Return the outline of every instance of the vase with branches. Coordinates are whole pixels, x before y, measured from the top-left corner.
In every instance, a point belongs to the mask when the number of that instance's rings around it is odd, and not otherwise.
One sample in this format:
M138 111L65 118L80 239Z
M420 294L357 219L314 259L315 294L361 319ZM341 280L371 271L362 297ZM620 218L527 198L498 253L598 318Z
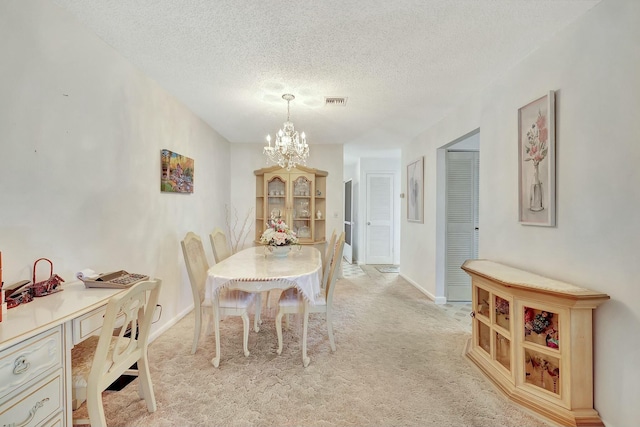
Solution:
M251 232L251 228L253 207L250 207L245 215L241 223L237 208L227 205L225 205L225 218L228 235L232 253L237 253L239 249L243 248L247 239Z

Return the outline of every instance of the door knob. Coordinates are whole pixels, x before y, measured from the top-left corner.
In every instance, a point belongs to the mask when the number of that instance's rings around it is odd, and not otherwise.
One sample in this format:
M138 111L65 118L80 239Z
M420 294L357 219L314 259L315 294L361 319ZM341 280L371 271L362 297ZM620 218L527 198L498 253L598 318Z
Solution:
M371 223L369 222L367 222L367 225L371 225Z

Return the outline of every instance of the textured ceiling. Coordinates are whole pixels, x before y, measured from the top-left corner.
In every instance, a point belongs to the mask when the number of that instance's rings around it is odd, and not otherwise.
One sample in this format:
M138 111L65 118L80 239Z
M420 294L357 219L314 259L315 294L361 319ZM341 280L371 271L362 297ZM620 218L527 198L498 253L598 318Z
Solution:
M597 4L600 0L359 0L294 1L205 0L52 0L69 11L102 39L185 104L232 143L264 142L264 137L280 128L286 117L286 103L280 95L290 92L297 97L291 104L291 119L299 131L305 131L312 150L314 144L343 143L347 153L357 154L364 148L366 155L387 155L443 117L470 93L484 87L565 26ZM349 97L345 107L324 106L325 96Z

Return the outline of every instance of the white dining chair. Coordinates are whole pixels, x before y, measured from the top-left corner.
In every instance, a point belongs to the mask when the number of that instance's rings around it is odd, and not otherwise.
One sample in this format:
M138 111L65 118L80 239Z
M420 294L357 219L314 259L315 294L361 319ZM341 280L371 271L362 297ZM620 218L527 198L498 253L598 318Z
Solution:
M72 350L73 409L77 409L86 400L89 419L73 419L73 425L107 426L101 393L123 374L138 376L138 391L140 398L146 400L148 412L156 412L156 403L149 368L147 354L148 340L154 312L158 300L161 283L160 278L136 283L125 291L112 297L107 304L100 336L92 336L78 344Z
M218 263L232 255L225 233L219 228L215 228L213 232L209 235L212 248L214 256L215 262Z
M195 353L197 349L199 338L201 334L203 313L207 310L212 316L214 307L205 303L205 288L209 266L200 237L189 231L181 242L182 249L191 285L195 308L195 329L191 354ZM261 300L260 294L255 294L238 290L228 290L224 289L219 292L218 300L219 316L240 316L243 321L243 348L245 356L249 356L248 346L249 324L249 309L255 305L254 331L259 332L259 324ZM210 316L208 326L213 321Z
M332 321L332 301L337 278L339 274L344 246L345 240L344 231L335 245L334 253L329 265L327 285L323 296L314 305L308 304L308 313L325 313L327 328L331 350L336 352ZM282 336L282 317L286 314L290 314L303 313L305 302L302 295L294 288L290 288L283 292L280 297L278 304L278 311L276 317L276 328L278 340L278 345L277 354L280 355L283 347ZM306 318L303 327L303 337L307 335L308 322Z
M334 228L330 239L327 244L325 251L323 264L322 277L321 289L325 290L328 278L327 273L335 250L336 236L336 232Z

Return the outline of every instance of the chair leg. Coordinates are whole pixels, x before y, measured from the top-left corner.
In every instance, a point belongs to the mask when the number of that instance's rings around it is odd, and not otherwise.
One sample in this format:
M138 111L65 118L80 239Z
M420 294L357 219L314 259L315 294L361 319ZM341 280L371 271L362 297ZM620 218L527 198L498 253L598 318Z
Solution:
M215 347L216 349L214 358L211 361L214 367L219 367L221 356L220 342L219 317L219 313L217 309L214 308L218 306L217 297L214 300L214 305L212 308L213 312L215 341L216 341Z
M331 311L327 311L326 316L327 327L329 340L331 349L334 353L336 350L335 341L334 339L332 321L332 313Z
M250 326L250 322L249 317L247 312L245 311L242 315L241 317L243 321L243 348L245 357L249 357L250 353L248 349L248 339Z
M145 399L149 413L155 412L157 407L150 374L148 361L146 355L138 360L138 379L142 394L140 397Z
M279 356L282 352L283 347L282 328L282 321L283 313L282 311L278 311L275 321L278 341L278 346L277 353Z
M308 302L305 301L304 304L303 325L302 352L303 365L306 369L310 362L310 358L307 355L307 345L308 325L309 315L308 306Z
M92 427L106 427L106 422L103 405L102 396L102 392L95 387L92 387L90 383L87 390L87 408L88 414Z
M198 345L199 337L201 333L202 315L202 309L197 307L196 306L195 313L195 323L194 336L191 354L195 354Z

